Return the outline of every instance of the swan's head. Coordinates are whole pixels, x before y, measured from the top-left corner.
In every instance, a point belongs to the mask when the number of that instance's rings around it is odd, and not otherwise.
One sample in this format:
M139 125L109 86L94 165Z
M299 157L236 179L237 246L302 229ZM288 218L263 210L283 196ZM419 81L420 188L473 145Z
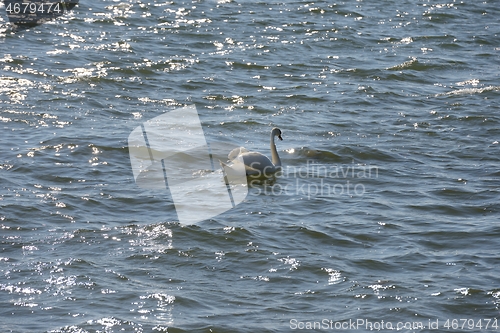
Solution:
M282 136L282 132L279 128L275 127L274 129L273 127L271 134L272 136L276 136L281 140L283 140L281 134Z

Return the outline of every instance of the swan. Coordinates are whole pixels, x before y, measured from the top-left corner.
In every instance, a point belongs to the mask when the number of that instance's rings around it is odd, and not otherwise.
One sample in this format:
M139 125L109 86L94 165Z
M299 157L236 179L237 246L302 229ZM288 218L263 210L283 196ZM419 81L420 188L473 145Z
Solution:
M266 156L259 152L252 152L243 147L233 149L228 155L228 159L234 163L238 163L237 161L242 159L245 166L246 175L260 178L261 177L269 177L273 175L281 169L281 161L276 148L275 141L275 137L277 136L279 140L282 140L282 131L276 127L271 130L270 143L271 155L272 161Z

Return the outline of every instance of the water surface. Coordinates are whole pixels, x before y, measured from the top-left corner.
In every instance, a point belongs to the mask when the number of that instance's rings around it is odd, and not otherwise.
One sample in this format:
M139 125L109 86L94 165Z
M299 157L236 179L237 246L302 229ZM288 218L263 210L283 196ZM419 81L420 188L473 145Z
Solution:
M430 332L429 319L443 331L447 320L466 318L493 327L500 305L499 256L499 226L500 53L498 19L500 12L496 1L358 1L354 2L304 1L183 1L115 1L81 2L72 12L55 21L14 34L3 20L0 38L0 226L0 331L5 332L288 332L319 323L360 321L356 331L368 331L379 323L402 324L400 332ZM284 141L277 144L286 172L274 183L251 187L245 202L219 216L191 226L180 225L168 191L141 189L134 183L126 140L133 129L146 121L173 109L194 104L198 109L207 139L227 142L269 154L269 132L274 125L282 128ZM316 329L334 331L334 324Z

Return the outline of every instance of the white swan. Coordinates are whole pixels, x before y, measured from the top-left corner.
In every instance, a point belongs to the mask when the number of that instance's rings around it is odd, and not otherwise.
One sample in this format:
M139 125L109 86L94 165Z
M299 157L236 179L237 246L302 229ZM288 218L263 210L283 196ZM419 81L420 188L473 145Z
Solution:
M251 152L243 147L233 149L228 155L228 159L234 163L236 163L238 157L242 158L245 165L245 169L247 176L251 176L260 178L262 177L266 178L271 176L281 169L281 161L276 148L275 141L275 136L282 140L282 133L280 129L276 127L272 129L270 138L271 160L266 156L258 152Z

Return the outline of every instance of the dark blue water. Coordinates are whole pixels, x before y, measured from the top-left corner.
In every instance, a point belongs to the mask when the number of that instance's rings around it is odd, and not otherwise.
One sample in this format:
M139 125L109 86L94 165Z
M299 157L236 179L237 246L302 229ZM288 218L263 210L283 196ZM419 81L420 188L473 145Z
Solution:
M81 2L73 11L56 20L25 31L12 32L5 20L0 26L0 228L0 332L219 332L370 331L427 332L498 331L500 296L499 220L500 182L500 79L499 8L497 1L358 1L354 2L302 1L181 1L113 1ZM270 128L280 126L284 140L276 144L285 172L272 183L251 186L244 202L222 214L193 225L180 224L169 191L143 189L135 184L128 149L128 135L144 122L185 105L196 105L207 140L223 141L269 155Z

